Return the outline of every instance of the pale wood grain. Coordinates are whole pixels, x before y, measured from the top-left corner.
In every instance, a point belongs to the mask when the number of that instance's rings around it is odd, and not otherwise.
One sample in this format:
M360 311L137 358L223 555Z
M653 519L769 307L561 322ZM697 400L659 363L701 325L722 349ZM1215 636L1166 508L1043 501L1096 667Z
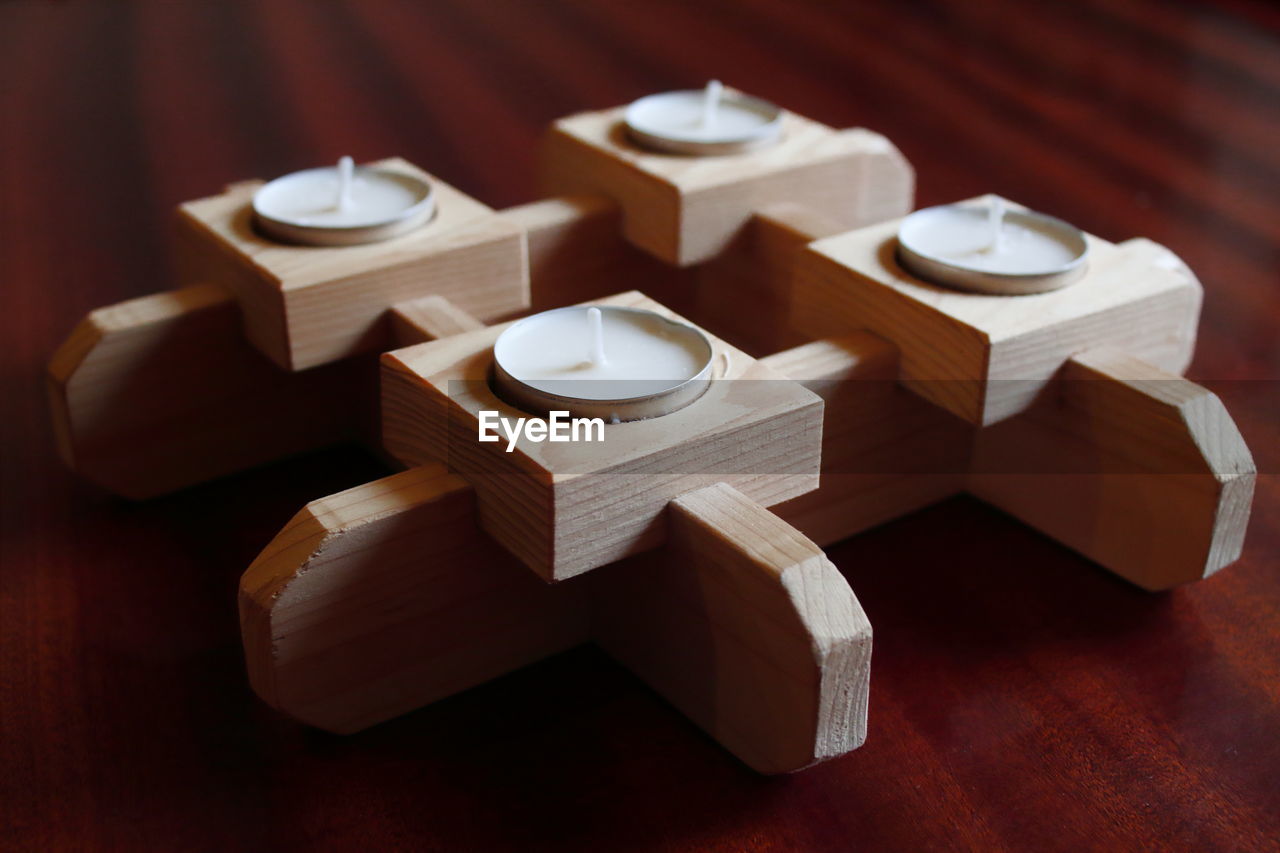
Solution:
M711 336L717 365L727 357L729 368L696 403L674 413L650 420L605 425L603 442L563 444L520 442L513 453L506 452L505 443L478 443L478 411L491 409L511 418L526 416L497 398L488 385L492 343L506 326L497 326L399 350L383 356L383 433L385 449L407 466L442 460L476 487L483 527L546 579L564 579L661 543L663 528L658 522L668 499L689 489L723 480L767 506L816 488L821 436L822 400L739 350ZM591 303L646 308L679 320L678 315L634 291Z
M968 489L1141 587L1163 589L1206 577L1239 557L1249 517L1256 473L1251 454L1219 398L1201 386L1156 368L1114 348L1098 348L1070 359L1054 392L1025 415L980 432Z
M376 398L376 372L370 362L350 361L297 375L281 370L256 351L241 335L239 308L226 290L208 283L144 297L95 310L80 323L50 360L47 380L54 430L61 455L82 476L122 496L141 499L156 496L292 454L359 436Z
M682 308L697 317L711 331L755 355L764 355L803 343L807 338L794 329L790 320L791 287L796 263L802 249L815 239L848 230L839 221L799 204L780 203L768 206L756 212L727 248L717 257L692 268L696 275L694 286L685 288L685 301ZM737 305L750 305L752 310L734 310Z
M723 483L676 497L668 510L669 538L665 549L592 575L595 640L753 769L766 773L790 772L859 747L866 737L872 628L846 581L815 544L767 510Z
M483 328L485 324L443 296L433 295L394 305L389 312L395 338L400 347Z
M898 350L884 339L863 331L839 338L812 342L763 359L764 363L824 398L824 415L821 483L818 489L773 507L778 515L823 546L963 491L975 428L898 385Z
M1114 245L1090 235L1090 267L1085 279L1058 291L1021 296L997 296L957 291L914 278L896 263L894 239L900 222L893 221L814 242L802 255L792 295L793 322L812 337L835 336L854 329L871 330L896 344L902 354L902 379L923 396L977 424L991 424L1025 409L1073 353L1111 343L1167 371L1182 372L1191 358L1201 299L1200 284L1180 260L1166 249L1141 238ZM986 204L988 196L970 203Z
M788 290L801 249L813 241L846 232L851 229L844 222L798 202L788 201L766 206L756 211L750 225L753 258L760 266L760 278L764 283Z
M499 211L501 216L522 228L527 236L532 302L531 310L541 311L633 289L642 289L665 302L683 287L691 286L694 273L673 268L631 245L622 235L621 224L622 212L617 203L605 195L587 194L548 198Z
M552 194L603 193L615 199L624 210L623 231L629 241L671 264L687 267L719 255L758 209L776 202L795 201L853 228L907 213L911 205L915 179L909 165L885 138L866 130L837 131L792 113L784 113L781 142L737 155L706 157L675 156L643 150L629 140L621 124L624 107L560 118L551 128L542 147L543 187Z
M674 499L663 521L672 530L663 549L567 584L544 585L479 531L471 487L439 465L427 465L309 503L278 535L240 579L241 629L251 685L266 702L293 718L337 734L358 731L592 638L636 672L752 768L768 773L792 771L857 748L866 738L871 627L849 586L816 545L761 506L722 483Z
M544 585L480 531L474 520L474 496L465 481L429 464L309 503L274 539L242 577L239 597L243 640L251 684L265 701L296 719L332 732L352 732L404 713L586 640L589 619L580 587Z
M391 331L383 316L391 305L432 294L442 295L481 319L491 319L529 306L529 285L524 235L519 226L444 182L395 157L373 165L414 175L430 182L436 195L437 213L430 223L405 235L378 243L336 247L299 246L280 243L259 235L253 228L251 210L253 184L235 186L223 194L182 204L177 220L180 269L200 280L217 281L235 293L243 311L247 337L266 354L285 369L300 370L366 351L385 349L391 345Z

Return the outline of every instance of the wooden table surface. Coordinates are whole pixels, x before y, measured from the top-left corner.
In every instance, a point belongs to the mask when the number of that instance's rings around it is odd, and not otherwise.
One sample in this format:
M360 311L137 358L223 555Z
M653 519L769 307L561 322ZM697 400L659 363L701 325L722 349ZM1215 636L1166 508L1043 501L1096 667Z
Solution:
M788 3L771 0L594 4L589 1L153 3L9 2L0 7L0 260L2 270L0 704L0 849L155 850L570 850L1280 849L1280 529L1277 451L1280 297L1280 7L1238 0L1216 6L1152 1ZM336 160L402 154L497 208L535 198L534 143L552 118L669 88L699 85L712 75L834 126L866 126L892 137L918 169L921 205L995 191L1115 240L1143 234L1175 249L1206 284L1200 344L1191 372L1227 399L1262 470L1244 559L1206 582L1165 595L1144 594L985 505L956 498L831 549L876 627L869 742L854 754L787 778L757 778L631 676L591 648L571 652L353 737L325 736L281 718L252 696L243 673L234 596L239 573L302 502L384 473L357 449L318 453L141 505L122 502L83 484L56 462L43 393L43 362L86 310L170 286L167 225L173 206L237 180Z

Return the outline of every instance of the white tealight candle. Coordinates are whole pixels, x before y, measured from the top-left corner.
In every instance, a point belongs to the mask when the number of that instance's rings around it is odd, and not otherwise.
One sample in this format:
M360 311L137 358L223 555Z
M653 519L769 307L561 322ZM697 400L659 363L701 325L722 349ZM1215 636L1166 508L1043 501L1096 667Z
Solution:
M299 171L274 180L259 189L252 200L257 227L266 234L279 240L317 245L346 245L379 241L403 234L426 223L434 213L434 197L430 184L414 176L386 169L355 167L350 157L343 157L337 166Z
M898 232L898 256L901 264L914 274L940 284L981 292L1000 294L1029 294L1057 289L1078 280L1087 270L1088 245L1082 231L1061 220L1033 211L1009 210L1002 199L993 197L986 205L957 204L934 207L915 212L904 219Z
M673 91L644 97L632 103L626 111L625 122L631 137L646 147L666 152L703 155L731 154L749 150L775 142L781 136L782 112L776 105L758 98L732 92L726 93L719 81L713 80L702 90Z
M601 417L611 421L631 421L668 414L698 399L711 380L712 347L706 336L696 329L647 310L612 306L592 307L573 306L544 312L515 322L500 335L494 345L495 381L498 394L514 405L536 413L563 409L578 417Z

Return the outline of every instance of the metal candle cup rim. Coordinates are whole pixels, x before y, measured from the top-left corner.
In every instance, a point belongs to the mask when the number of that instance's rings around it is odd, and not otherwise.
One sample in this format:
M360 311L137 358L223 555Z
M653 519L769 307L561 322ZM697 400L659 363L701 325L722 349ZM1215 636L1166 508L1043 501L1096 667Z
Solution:
M622 306L588 306L565 306L543 312L516 321L500 334L493 346L493 387L499 397L519 408L537 412L563 409L578 417L599 417L620 422L635 421L672 413L696 401L710 385L715 352L708 337L694 326L669 318L651 310ZM585 310L591 307L599 307L602 311L634 314L657 319L671 326L693 334L705 349L706 357L693 375L658 391L635 396L615 398L586 398L569 396L537 387L511 373L503 364L499 356L499 346L506 335L523 324L549 314ZM562 380L563 382L599 380Z
M436 211L434 187L424 179L398 171L356 165L352 175L373 174L396 181L418 195L418 201L392 217L372 223L358 224L311 224L300 219L276 216L263 209L263 202L289 182L303 176L329 172L334 167L320 167L293 172L270 181L254 193L252 207L256 223L261 231L272 238L311 245L351 245L382 241L405 233L425 224L433 218Z
M978 206L949 204L925 208L908 215L901 223L897 236L897 257L902 266L915 275L931 282L959 289L999 295L1026 295L1056 290L1078 281L1088 270L1089 247L1083 231L1070 223L1049 215L1029 210L1009 209L1005 214L1005 220L1015 222L1062 240L1073 252L1073 258L1064 264L1031 272L1001 272L982 270L960 264L917 247L912 242L912 229L944 209L959 209L986 216L986 209Z
M778 105L764 99L737 92L724 92L723 102L731 102L749 109L766 118L766 122L755 132L744 138L705 138L668 131L660 132L645 128L644 113L656 103L676 95L687 95L693 98L703 97L703 89L656 93L640 98L628 105L624 117L624 123L631 138L648 148L669 153L704 155L714 155L740 153L766 146L774 142L781 136L783 111Z

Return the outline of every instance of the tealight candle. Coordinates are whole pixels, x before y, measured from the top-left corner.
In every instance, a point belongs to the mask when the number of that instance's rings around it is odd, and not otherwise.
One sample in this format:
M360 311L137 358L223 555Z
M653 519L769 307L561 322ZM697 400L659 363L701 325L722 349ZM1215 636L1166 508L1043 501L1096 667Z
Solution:
M1007 209L1002 199L994 198L986 205L953 204L923 209L905 217L898 232L898 257L903 266L919 277L948 286L993 294L1030 294L1061 288L1081 278L1087 269L1088 244L1082 232L1070 224L1041 213Z
M610 306L592 307L573 306L540 313L515 322L499 336L493 348L495 391L510 403L531 412L564 410L577 417L600 417L612 422L631 421L668 414L690 404L705 391L711 380L712 348L706 336L697 329L643 309Z
M726 93L719 81L711 80L703 90L674 91L647 96L632 103L626 111L625 122L630 136L644 146L661 151L684 154L711 155L738 153L773 143L781 136L782 110L768 101L734 92Z
M343 157L337 167L315 168L292 173L272 181L258 190L252 200L257 227L268 236L284 241L318 245L346 245L379 241L403 234L426 223L435 212L434 194L428 183L414 176L390 170L371 167L355 167L350 157Z

